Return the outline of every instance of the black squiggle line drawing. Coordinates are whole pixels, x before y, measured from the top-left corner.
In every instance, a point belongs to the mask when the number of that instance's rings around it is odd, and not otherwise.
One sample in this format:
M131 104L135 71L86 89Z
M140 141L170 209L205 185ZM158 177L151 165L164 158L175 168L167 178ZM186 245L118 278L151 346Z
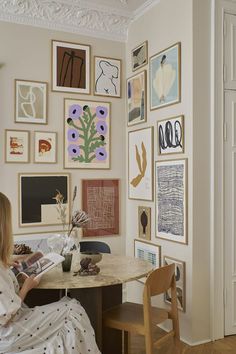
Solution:
M173 125L170 121L167 121L164 126L164 130L162 124L161 126L160 124L158 133L159 137L159 146L160 152L169 148L174 148L174 149L179 147L182 148L183 146L182 142L183 130L182 126L180 121L176 120Z

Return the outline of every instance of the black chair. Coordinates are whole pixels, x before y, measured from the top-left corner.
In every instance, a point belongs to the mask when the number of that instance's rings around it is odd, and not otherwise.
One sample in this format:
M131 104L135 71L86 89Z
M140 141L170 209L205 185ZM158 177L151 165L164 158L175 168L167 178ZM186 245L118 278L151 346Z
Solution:
M111 249L110 249L109 245L104 242L100 241L80 241L80 252L84 252L93 251L104 253L111 253Z

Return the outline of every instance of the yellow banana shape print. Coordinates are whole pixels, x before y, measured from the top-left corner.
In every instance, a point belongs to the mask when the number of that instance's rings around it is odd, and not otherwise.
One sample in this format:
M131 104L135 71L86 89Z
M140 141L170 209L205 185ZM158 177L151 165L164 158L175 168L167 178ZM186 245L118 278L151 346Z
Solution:
M147 165L147 161L146 154L147 156L146 149L143 142L141 143L142 155L142 160L137 146L138 145L135 145L136 155L136 161L140 172L135 178L134 177L130 183L133 187L137 187L137 186L145 175Z

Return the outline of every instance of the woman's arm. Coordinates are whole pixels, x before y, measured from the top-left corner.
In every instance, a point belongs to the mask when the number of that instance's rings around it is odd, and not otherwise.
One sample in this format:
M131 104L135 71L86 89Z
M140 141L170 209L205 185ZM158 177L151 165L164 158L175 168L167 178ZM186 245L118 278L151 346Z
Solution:
M26 296L30 290L38 286L38 285L40 281L40 277L36 277L38 278L36 280L34 275L30 275L32 276L26 278L22 286L20 291L19 292L18 296L21 298L22 302L23 302Z

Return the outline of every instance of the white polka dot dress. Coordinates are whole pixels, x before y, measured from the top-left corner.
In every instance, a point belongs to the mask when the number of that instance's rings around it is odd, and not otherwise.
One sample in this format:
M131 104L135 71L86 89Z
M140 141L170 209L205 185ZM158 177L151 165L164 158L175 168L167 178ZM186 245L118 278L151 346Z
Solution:
M0 264L0 354L16 354L20 353L29 354L99 354L100 352L96 346L94 331L92 327L85 311L78 301L65 297L59 301L48 305L38 306L32 309L22 306L20 297L16 294L19 290L17 281L13 273Z

